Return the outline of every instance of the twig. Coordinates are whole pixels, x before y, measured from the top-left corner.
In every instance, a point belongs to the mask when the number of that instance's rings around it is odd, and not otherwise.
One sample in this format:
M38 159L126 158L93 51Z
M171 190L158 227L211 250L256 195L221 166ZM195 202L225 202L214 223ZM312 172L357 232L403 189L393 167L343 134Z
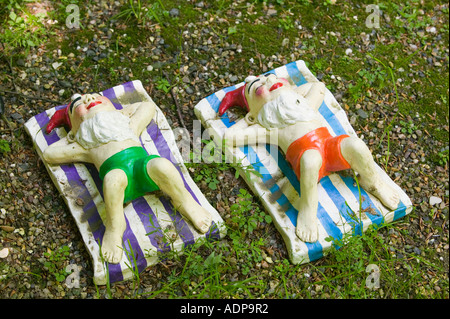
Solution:
M61 102L49 99L39 97L29 96L19 92L8 91L4 90L0 90L0 92L9 94L13 94L22 96L22 97L34 100L41 100L46 102L55 103L59 103Z
M4 129L0 130L0 132L7 131L12 132L13 130L13 129L9 121L4 114L0 114L0 118L5 122L8 128L6 129Z
M10 123L6 117L4 113L5 112L5 108L3 99L1 95L0 96L0 117L6 124L8 128L5 130L0 130L0 132L7 131L8 131L11 133L11 137L14 138L13 131L13 129Z
M184 123L183 116L182 116L178 101L173 90L173 86L170 91L171 91L171 94L176 106L177 111L179 119L183 128L186 130L188 130L187 129ZM166 72L164 72L164 74L166 78L169 83L170 86L170 79Z
M16 90L18 89L18 87L15 82L14 77L14 72L12 67L11 62L7 57L6 55L2 55L2 56L7 63L7 65L11 73L11 78L13 85Z

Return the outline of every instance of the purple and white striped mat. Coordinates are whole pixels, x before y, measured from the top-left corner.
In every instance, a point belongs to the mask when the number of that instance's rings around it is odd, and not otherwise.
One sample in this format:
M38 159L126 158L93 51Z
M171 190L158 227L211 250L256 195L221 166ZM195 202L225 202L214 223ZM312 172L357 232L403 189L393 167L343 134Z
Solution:
M94 282L99 285L115 282L132 279L136 271L141 272L146 268L158 262L160 253L172 250L179 250L200 240L218 240L225 236L226 230L222 219L218 213L208 202L189 175L175 141L174 135L161 110L156 106L156 116L140 137L141 144L149 154L157 154L170 160L178 169L188 190L199 203L213 215L213 225L206 234L201 234L173 208L169 198L159 193L145 195L125 205L124 210L127 226L123 239L123 258L119 264L108 264L102 261L100 254L100 245L105 229L104 223L105 207L103 200L101 183L96 169L92 164L78 163L67 165L48 165L41 156L45 148L64 137L67 133L64 128L55 129L51 134L45 134L45 127L55 111L66 106L61 105L34 116L25 123L25 127L32 140L39 155L43 161L55 185L63 197L78 227L93 262ZM106 90L100 93L109 98L118 110L133 103L152 100L143 87L140 81L136 80Z

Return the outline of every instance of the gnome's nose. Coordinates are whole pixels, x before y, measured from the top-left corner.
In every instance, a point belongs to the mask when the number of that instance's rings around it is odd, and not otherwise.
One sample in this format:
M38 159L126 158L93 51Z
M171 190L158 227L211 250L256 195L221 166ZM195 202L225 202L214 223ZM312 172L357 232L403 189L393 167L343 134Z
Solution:
M90 94L86 94L85 98L86 104L88 104L94 101L95 101L95 96L94 96Z
M274 75L272 74L268 76L264 79L266 79L266 83L271 84L271 85L276 83L279 82L278 78Z

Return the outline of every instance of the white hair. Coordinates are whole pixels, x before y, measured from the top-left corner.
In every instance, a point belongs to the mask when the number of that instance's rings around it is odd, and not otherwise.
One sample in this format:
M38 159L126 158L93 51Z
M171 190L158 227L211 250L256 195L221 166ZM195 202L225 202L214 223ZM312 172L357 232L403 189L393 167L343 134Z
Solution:
M276 128L281 128L300 122L308 122L314 120L320 120L319 116L315 110L309 106L308 101L302 96L293 91L285 91L274 99L264 104L259 113L257 119L260 124L267 129Z
M76 141L84 148L89 149L94 148L112 141L122 141L130 139L140 142L138 138L132 131L130 127L130 119L121 113L113 111L114 112L100 112L94 115L94 117L83 121L80 126L75 136Z

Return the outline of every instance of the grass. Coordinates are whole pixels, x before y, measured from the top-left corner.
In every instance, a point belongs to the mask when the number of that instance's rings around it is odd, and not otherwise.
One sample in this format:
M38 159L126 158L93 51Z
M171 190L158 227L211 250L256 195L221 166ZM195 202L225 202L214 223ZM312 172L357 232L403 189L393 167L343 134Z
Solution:
M44 16L41 14L30 14L20 2L10 1L5 7L4 15L7 14L6 23L7 26L1 34L0 32L0 41L2 44L4 53L10 53L14 50L19 49L25 49L28 53L29 48L37 46L44 42L48 33L43 24Z
M304 265L291 265L287 259L275 260L267 256L265 247L269 247L265 237L248 241L252 231L262 223L271 223L271 219L263 215L252 195L240 188L237 203L229 207L231 217L226 221L229 240L224 242L201 240L179 251L172 250L159 254L160 262L165 264L166 273L161 274L166 278L150 291L139 290L139 274L133 265L136 261L132 252L127 252L133 262L127 265L135 275L133 282L133 298L186 298L190 299L219 298L296 298L300 297L313 298L319 296L323 298L429 298L445 298L445 291L430 294L437 282L431 280L428 285L424 285L423 277L431 272L442 273L446 270L439 260L434 259L432 249L425 249L420 255L415 251L397 251L393 248L392 239L401 236L407 239L411 236L406 229L404 220L386 224L372 225L360 235L348 233L339 239L329 238L333 245L326 255L326 262L321 261L310 264L311 273L305 273L301 270ZM255 273L255 269L262 269L261 264L269 262L273 266L269 272ZM109 284L106 290L106 296L113 296ZM440 287L449 283L440 281Z
M254 202L253 196L241 188L239 197L241 202L244 206L238 205L231 206L231 213L233 217L226 227L231 240L231 244L203 239L200 239L192 245L185 247L180 251L172 249L159 254L160 263L172 266L167 268L164 284L159 284L157 289L153 289L149 292L139 292L140 278L136 266L135 254L131 251L126 251L129 260L126 264L134 275L133 282L133 298L188 298L192 299L203 298L238 298L243 295L252 298L258 296L257 292L266 290L266 283L258 276L254 274L250 276L250 270L254 269L256 264L261 263L265 254L262 249L268 245L264 237L247 245L247 236L261 223L271 223L271 219L264 214ZM111 286L108 281L105 290L105 297L111 298L113 294ZM232 281L225 279L236 272L236 267L240 273L234 277L237 279ZM171 238L164 236L163 240L170 244ZM105 271L108 275L108 263L104 262ZM99 289L97 286L97 298L102 297ZM156 228L151 232L165 232ZM249 219L249 213L255 217Z
M157 287L149 292L139 292L139 273L135 277L133 284L134 298L186 298L190 299L217 298L297 298L301 296L308 298L320 296L324 298L431 298L445 298L445 291L430 294L437 282L433 280L424 285L423 277L430 272L442 273L446 270L439 261L428 257L434 253L426 249L425 256L406 251L398 252L392 249L390 242L391 236L386 234L393 234L402 229L401 222L387 224L373 225L360 235L345 234L343 238L333 241L332 249L327 253L326 262L311 263L311 274L302 272L303 265L291 265L288 260L273 260L269 259L262 248L268 246L263 237L256 241L251 241L250 245L245 244L247 232L242 232L242 227L229 222L228 229L230 240L226 244L219 242L200 241L180 251L172 251L162 254L160 262L168 265L164 280ZM269 260L273 264L269 275L262 276L251 271L264 260ZM241 208L231 208L238 214L245 213ZM111 296L111 286L107 286L107 295ZM227 278L236 273L232 282ZM448 283L440 282L441 287L447 285ZM247 193L246 198L250 199Z
M161 23L161 16L167 16L168 12L166 11L162 1L159 0L149 5L145 5L139 0L129 0L122 10L111 18L116 19L125 19L127 22L131 19L135 19L138 25L145 25L146 22L151 21Z
M118 84L129 73L132 79L143 79L144 85L154 84L154 95L166 104L171 86L163 74L163 70L173 77L172 86L180 86L180 66L194 64L201 60L212 61L216 59L215 50L199 51L200 36L192 40L192 44L184 44L183 32L203 32L214 41L214 46L225 48L233 44L242 46L242 51L229 56L226 64L209 71L213 75L207 80L220 86L219 75L242 74L244 70L261 73L264 67L271 69L296 59L304 59L315 74L323 73L323 80L334 93L342 93L344 102L353 110L355 104L377 103L381 100L387 101L384 110L391 121L384 127L378 149L388 149L383 160L386 168L397 146L389 141L396 124L403 134L412 134L418 129L425 130L438 141L448 146L448 133L443 127L448 124L448 67L442 72L428 63L427 58L444 53L433 51L433 35L423 30L433 22L431 13L436 3L415 1L403 3L384 2L378 3L383 13L377 35L388 39L382 43L376 41L371 51L359 50L361 34L373 32L364 25L365 5L374 1L344 3L332 6L329 1L211 1L203 8L177 0L147 2L128 0L105 22L105 28L112 19L119 21L105 50L109 56L96 61L88 57L75 69L60 67L59 74L81 83L79 72L95 75L92 86L99 90ZM151 292L141 291L142 277L135 272L132 298L316 298L448 298L448 279L445 275L446 269L431 246L417 244L421 252L397 247L397 242L417 242L406 226L409 219L368 229L365 233L340 239L324 259L307 265L292 265L286 259L276 260L267 250L270 246L265 236L254 239L259 227L271 223L269 215L265 214L257 200L244 189L239 189L238 202L229 207L228 236L224 242L199 242L177 253L172 251L161 256L161 275ZM85 23L89 17L83 6L90 1L59 1L51 17L59 21L58 26L64 25L66 4L79 3L83 29L65 34L56 41L52 39L52 27L44 24L42 17L30 15L23 1L10 0L0 11L5 32L0 33L3 53L13 64L31 48L44 44L48 52L61 48L62 55L79 54L74 43L87 48L97 31ZM220 174L240 165L192 163L190 167L198 184L211 191L220 190ZM449 163L449 150L425 145L428 159L444 167ZM165 39L164 53L170 60L152 60L153 37ZM60 268L38 266L39 270L30 272L40 284L43 277L61 276ZM379 269L380 289L371 289L366 286L371 264ZM11 142L0 138L0 156L11 153ZM434 118L428 123L418 123L407 117L416 113ZM56 258L60 264L66 262L64 252L55 251L47 258ZM435 25L442 37L448 37L448 25ZM277 12L273 18L263 19L268 5ZM180 14L174 18L167 13L172 8L179 8ZM160 62L160 67L147 72L146 66ZM409 75L410 70L423 70L423 76ZM112 286L107 284L106 296L113 297ZM285 38L290 42L285 48L279 45ZM286 56L286 61L271 58L279 55ZM333 81L331 75L340 77L343 81ZM1 271L10 271L6 265L0 265ZM98 288L97 297L102 297L103 288ZM345 53L346 48L352 48L352 56ZM417 50L406 50L411 45L417 45ZM133 49L145 48L145 54ZM429 211L431 221L436 211ZM134 252L127 252L133 261ZM99 75L109 75L100 81ZM444 290L436 291L437 284ZM290 52L294 46L300 49ZM419 217L413 213L411 219Z
M3 139L0 139L0 153L7 153L11 151L10 145L9 142Z

